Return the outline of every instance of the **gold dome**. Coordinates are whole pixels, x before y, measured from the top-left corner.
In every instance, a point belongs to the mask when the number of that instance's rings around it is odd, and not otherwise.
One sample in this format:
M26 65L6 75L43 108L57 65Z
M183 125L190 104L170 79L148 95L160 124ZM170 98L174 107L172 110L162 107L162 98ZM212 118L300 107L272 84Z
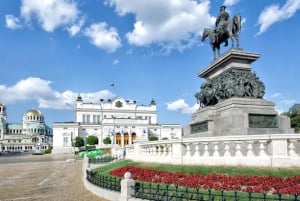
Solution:
M40 111L35 109L30 109L32 110L28 110L25 114L25 116L43 116L41 112Z

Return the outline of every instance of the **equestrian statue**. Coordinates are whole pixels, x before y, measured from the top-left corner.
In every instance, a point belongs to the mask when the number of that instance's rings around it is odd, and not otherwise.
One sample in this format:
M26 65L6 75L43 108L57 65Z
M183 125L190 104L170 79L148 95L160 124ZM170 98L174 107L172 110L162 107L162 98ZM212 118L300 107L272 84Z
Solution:
M216 28L215 29L209 28L205 28L203 32L201 40L202 42L208 37L209 37L214 56L214 60L215 59L220 56L220 46L224 41L225 45L223 46L228 46L228 38L231 38L232 44L232 48L234 48L234 38L236 41L236 48L239 48L239 33L241 30L241 18L240 14L236 14L233 18L234 19L230 19L229 13L226 11L226 7L221 5L220 10L215 23Z

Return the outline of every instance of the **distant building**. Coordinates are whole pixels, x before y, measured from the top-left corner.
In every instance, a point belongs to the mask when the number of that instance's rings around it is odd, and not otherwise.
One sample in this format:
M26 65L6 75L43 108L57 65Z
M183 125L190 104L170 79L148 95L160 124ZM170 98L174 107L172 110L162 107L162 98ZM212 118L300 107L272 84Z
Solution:
M1 151L13 152L20 151L25 151L44 150L48 148L48 147L52 145L52 136L53 138L52 128L46 125L44 121L44 117L42 113L38 110L34 109L29 110L23 114L23 123L8 123L7 121L6 106L0 102L0 145Z
M155 136L159 139L179 139L182 135L182 126L177 124L158 124L157 119L157 108L154 100L151 101L149 105L137 105L136 101L131 101L118 97L113 99L105 100L101 99L98 103L84 102L81 96L78 96L74 110L75 110L75 122L58 122L53 124L53 153L68 153L73 151L72 143L78 135L84 139L91 135L98 137L98 143L97 147L105 147L102 140L108 137L110 138L113 146L124 147L124 146L133 144L137 140L148 140L148 137Z

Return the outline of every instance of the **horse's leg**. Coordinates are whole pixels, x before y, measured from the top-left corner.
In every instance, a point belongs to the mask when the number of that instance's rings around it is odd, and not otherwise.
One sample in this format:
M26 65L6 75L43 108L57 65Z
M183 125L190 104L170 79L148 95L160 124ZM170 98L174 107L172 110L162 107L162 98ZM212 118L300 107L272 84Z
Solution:
M215 60L217 58L216 54L216 50L214 48L213 52L214 58Z
M216 52L215 47L212 43L211 46L213 53L214 59L216 59Z

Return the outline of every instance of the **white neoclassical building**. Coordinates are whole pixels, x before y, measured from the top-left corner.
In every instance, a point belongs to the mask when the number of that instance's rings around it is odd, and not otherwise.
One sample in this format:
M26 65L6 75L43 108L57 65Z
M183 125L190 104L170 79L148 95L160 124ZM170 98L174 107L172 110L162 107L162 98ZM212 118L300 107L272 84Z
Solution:
M75 122L61 122L53 123L53 148L52 153L68 153L73 151L72 143L78 135L84 139L91 135L98 137L98 143L97 147L107 147L103 143L103 139L110 137L113 146L122 147L133 144L137 140L147 141L149 136L155 136L159 139L180 139L182 135L182 126L178 124L158 124L157 119L157 108L154 100L151 101L149 105L138 105L136 101L127 100L120 97L116 97L112 99L105 100L101 99L98 103L88 102L84 102L81 96L79 95L76 101L75 108Z
M49 146L52 146L52 128L46 125L45 123L43 114L38 110L34 109L30 109L24 113L22 123L8 123L7 120L6 106L0 102L0 151L7 152L26 151L43 150L48 149Z

